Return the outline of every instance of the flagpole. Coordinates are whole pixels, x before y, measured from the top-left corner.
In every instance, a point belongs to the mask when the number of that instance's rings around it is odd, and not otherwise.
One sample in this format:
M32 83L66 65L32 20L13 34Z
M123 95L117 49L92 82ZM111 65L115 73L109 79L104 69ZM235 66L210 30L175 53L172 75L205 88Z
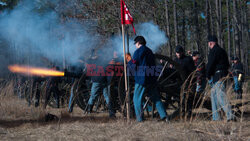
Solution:
M128 103L127 104L127 113L129 113L129 114L127 114L129 117L130 118L130 87L129 88L130 84L130 80L128 75L127 77L127 87L128 85L127 89L128 87L127 91L126 96L127 94L127 99ZM126 28L127 40L127 53L131 53L129 51L129 35L128 31L129 27ZM129 68L128 67L126 71L129 72Z
M126 30L127 38L127 53L130 53L129 48L129 32L128 31L129 27L127 26ZM130 86L129 88L130 84L130 79L128 74L127 79L128 91L128 95L130 95ZM129 68L126 69L128 69L127 72L129 72ZM130 96L129 99L128 101L130 101ZM130 107L129 106L129 108L130 108Z
M129 48L129 30L128 32L129 27L126 27L126 31L127 41L127 53L130 53Z
M128 90L127 75L127 70L126 57L125 42L125 28L123 23L122 26L122 34L123 44L124 60L124 74L125 82L125 86L126 100L125 98L126 102L126 104L127 118L128 123L130 120L130 98Z

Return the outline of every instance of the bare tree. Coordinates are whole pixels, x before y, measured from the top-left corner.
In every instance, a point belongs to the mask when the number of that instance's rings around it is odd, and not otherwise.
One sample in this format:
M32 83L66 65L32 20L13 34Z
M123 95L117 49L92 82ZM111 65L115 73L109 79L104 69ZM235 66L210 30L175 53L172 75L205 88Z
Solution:
M241 58L242 62L244 65L245 74L246 73L248 73L248 51L249 49L248 50L249 39L248 41L249 37L248 27L249 23L248 25L247 12L248 14L247 6L247 2L241 1L241 56L242 54Z
M238 11L237 8L238 10L237 1L235 0L233 0L233 26L234 36L233 34L234 38L234 55L236 55L240 58L241 58L240 47L239 32L239 28L238 24L239 25L238 17L237 13L238 15Z
M172 48L171 43L170 28L170 24L169 11L168 4L169 6L169 1L167 0L165 0L165 9L166 19L167 31L168 41L169 55L171 59L172 57Z
M198 1L194 0L194 4L193 2L194 8L194 18L195 32L195 40L198 51L201 52L200 43L200 34L199 36L200 32L199 25L198 15L199 17L198 13L198 9L197 2Z
M216 16L217 30L218 42L223 48L221 33L222 29L221 31L221 20L222 22L221 13L221 0L215 0L216 10Z
M210 19L210 11L209 0L206 0L206 18L207 32L209 34L211 34Z
M213 18L212 9L211 2L212 1L208 0L209 12L210 20L210 24L211 34L214 34L214 29L213 22Z
M210 7L209 0L206 0L206 27L207 35L211 35L211 18L210 13L211 15L210 11ZM205 52L203 53L208 54L208 48L206 44ZM207 60L207 55L205 55L205 56Z
M228 35L227 33L228 37L228 53L230 59L231 56L231 32L230 17L230 0L227 0L227 21Z
M185 17L186 17L185 14L185 10L182 9L182 44L184 48L185 51L186 47L186 27L185 24L186 26Z
M173 0L173 9L174 23L175 37L175 44L177 47L178 43L178 32L177 25L178 27L177 22L177 14L176 10L177 12L176 5L176 0Z

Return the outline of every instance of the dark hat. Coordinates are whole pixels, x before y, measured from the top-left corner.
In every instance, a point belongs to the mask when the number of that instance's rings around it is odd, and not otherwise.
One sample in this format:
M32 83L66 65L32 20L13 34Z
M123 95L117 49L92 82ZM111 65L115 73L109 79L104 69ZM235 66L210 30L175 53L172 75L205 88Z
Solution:
M184 50L182 46L178 45L176 47L176 53L180 53L184 52Z
M216 36L214 35L209 35L208 38L208 42L218 42L218 40Z
M232 60L239 60L239 58L237 57L232 57Z
M194 51L192 54L192 56L195 56L201 54L197 51Z
M146 41L144 37L142 36L137 36L134 40L134 44L136 44L138 42L143 45L146 45Z

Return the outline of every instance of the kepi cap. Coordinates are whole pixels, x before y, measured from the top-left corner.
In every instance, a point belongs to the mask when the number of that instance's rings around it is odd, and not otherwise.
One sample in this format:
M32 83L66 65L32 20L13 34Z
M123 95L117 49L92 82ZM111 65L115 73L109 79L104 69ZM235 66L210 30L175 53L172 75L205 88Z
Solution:
M216 36L214 35L209 35L208 38L208 42L218 42L218 40Z
M192 54L192 56L195 56L201 54L197 51L194 51Z
M178 45L176 47L176 53L180 53L184 52L184 50L182 46Z

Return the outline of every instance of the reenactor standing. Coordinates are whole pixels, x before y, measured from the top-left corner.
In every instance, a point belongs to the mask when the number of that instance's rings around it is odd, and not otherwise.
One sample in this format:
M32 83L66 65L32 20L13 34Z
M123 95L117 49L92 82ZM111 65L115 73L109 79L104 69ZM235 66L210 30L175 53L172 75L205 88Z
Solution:
M79 77L83 74L85 67L85 63L84 58L80 57L82 58L80 58L77 60L77 64L75 66L71 66L70 69L70 71L74 73L76 75L74 76L79 76ZM76 83L75 81L78 80L74 77L72 77L71 80L71 84L72 86L70 92L70 97L69 101L68 108L69 113L73 112L73 108L75 104L75 99L74 90ZM66 70L63 71L67 72L67 68Z
M117 101L118 97L118 94L116 90L115 89L116 84L115 83L118 78L117 73L114 68L115 68L116 65L120 65L122 64L121 61L122 63L122 58L118 56L118 52L115 50L113 50L113 57L106 68L106 69L109 68L109 72L107 72L112 74L106 76L107 78L108 87L109 103L108 102L109 116L110 118L114 118L117 116L115 116L118 103Z
M49 79L47 86L46 84L46 89L49 91L46 91L45 98L44 110L45 108L46 110L46 107L48 104L51 98L52 93L53 95L53 97L55 101L57 109L58 108L60 107L60 95L59 84L61 81L61 77L52 77L50 78ZM57 66L55 66L51 69L58 70L59 70L59 67Z
M181 67L184 73L185 79L187 79L190 74L195 70L195 67L194 62L191 56L189 56L185 55L183 47L179 45L177 45L176 48L176 57L174 61L176 61ZM187 109L188 116L189 115L193 114L192 113L192 106L194 98L193 95L187 96L185 92L183 99L182 104L184 107L186 104L186 98L187 100L187 108L183 108L186 109Z
M40 90L41 84L43 80L43 79L39 77L34 77L31 83L32 83L32 88L30 94L30 96L28 101L29 107L33 98L34 98L34 101L35 107L38 107L40 103L40 98L41 92Z
M242 94L243 90L242 90L243 74L244 74L243 70L243 66L238 57L233 57L232 62L233 60L231 71L231 73L233 77L234 83L233 87L235 94L236 92L236 97L237 99L241 99L242 98Z
M143 72L145 72L148 66L149 67L154 67L156 66L155 61L155 57L151 49L147 47L146 46L146 41L144 37L142 36L138 36L134 39L134 43L137 49L134 53L133 58L132 58L130 54L126 54L126 59L128 63L128 68L132 69L136 68L135 73L134 80L135 78L135 85L133 98L133 102L137 120L138 122L142 122L144 120L143 115L143 110L142 105L143 99L146 93L147 91L147 93L150 98L155 104L161 119L159 120L168 122L168 118L163 104L160 99L160 95L155 85L157 80L156 81L156 76L148 75L139 72L145 71Z
M192 57L195 64L196 70L195 69L196 73L195 71L196 75L195 73L196 79L196 92L198 93L202 92L205 88L206 84L206 79L205 64L198 51L194 51L192 54Z
M230 121L235 120L234 116L232 113L231 106L226 96L225 90L225 86L224 82L222 78L227 76L230 65L229 63L227 54L225 50L218 45L218 40L216 36L209 36L208 39L208 45L210 49L210 51L208 57L208 62L206 68L206 75L212 87L211 92L212 113L212 119L215 121L220 120L219 110L222 108L224 111L227 117L227 121Z
M109 99L108 90L107 79L104 71L107 64L104 58L103 56L102 58L103 51L102 53L100 48L95 56L93 56L86 62L89 64L86 64L87 68L87 69L94 70L89 74L88 73L86 74L91 76L92 85L91 88L91 92L90 97L88 101L87 110L88 113L91 113L97 96L102 92L107 105L109 104ZM99 73L97 72L101 71L97 69L101 69L104 70ZM91 69L92 68L94 69Z
M176 57L174 61L175 61L179 64L180 64L185 73L186 79L195 69L195 67L194 62L191 56L187 56L185 55L183 47L179 45L177 45L176 48Z

